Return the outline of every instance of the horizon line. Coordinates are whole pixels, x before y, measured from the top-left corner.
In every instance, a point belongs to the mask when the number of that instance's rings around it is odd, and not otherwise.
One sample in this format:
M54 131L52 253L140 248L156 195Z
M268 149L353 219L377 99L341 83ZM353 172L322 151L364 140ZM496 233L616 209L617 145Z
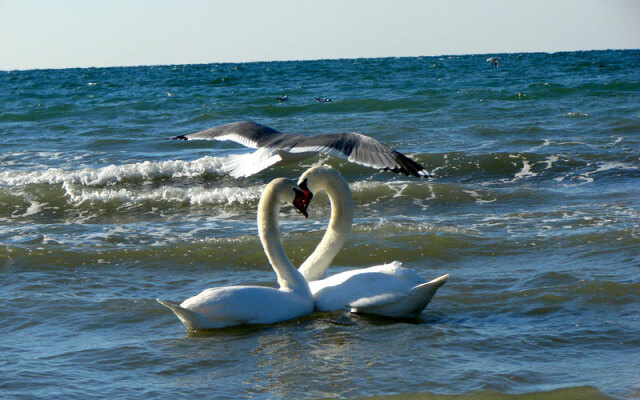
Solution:
M15 72L78 69L95 69L118 68L160 67L165 66L211 65L214 64L245 64L268 63L297 62L333 61L348 60L386 59L391 58L427 58L450 57L473 56L502 55L525 54L534 54L538 53L551 55L561 53L589 52L606 51L629 51L640 50L640 48L608 48L604 49L587 49L548 51L491 52L469 53L457 53L430 55L400 56L382 56L360 57L313 58L291 59L256 60L236 61L224 61L173 63L143 64L106 65L98 66L78 66L56 67L19 68L9 69L4 69L0 66L0 72L10 73Z

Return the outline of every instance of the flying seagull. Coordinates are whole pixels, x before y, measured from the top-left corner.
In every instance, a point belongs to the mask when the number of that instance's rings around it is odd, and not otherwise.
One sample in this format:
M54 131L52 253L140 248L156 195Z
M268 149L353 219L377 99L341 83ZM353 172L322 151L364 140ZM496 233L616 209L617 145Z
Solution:
M233 141L248 147L258 149L253 153L229 156L224 163L224 171L237 178L250 176L278 163L283 164L302 160L313 156L317 153L325 153L335 156L345 158L351 162L373 168L411 175L418 177L430 177L428 171L418 163L372 138L362 134L353 132L347 133L332 133L309 136L298 134L286 134L269 127L253 122L236 122L185 135L176 136L171 139L188 140L204 140Z

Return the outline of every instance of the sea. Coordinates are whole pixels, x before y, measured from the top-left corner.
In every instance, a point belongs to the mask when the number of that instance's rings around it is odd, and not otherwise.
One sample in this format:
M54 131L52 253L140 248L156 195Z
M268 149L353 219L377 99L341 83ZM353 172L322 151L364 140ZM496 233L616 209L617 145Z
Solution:
M640 50L475 55L6 71L0 71L0 399L394 399L640 399ZM398 260L428 280L447 273L451 276L418 319L396 320L339 312L319 313L282 323L190 332L156 298L180 301L211 287L243 284L277 286L257 236L256 209L263 187L275 177L298 178L309 166L326 163L341 171L354 194L355 216L351 235L329 270L329 274ZM423 179L379 171L323 154L295 164L273 167L249 178L235 179L222 172L224 157L253 151L233 142L177 141L170 137L248 119L285 132L307 134L356 131L371 136L423 164L434 176ZM281 210L282 237L290 259L297 266L312 252L324 232L330 213L327 195L316 194L307 220L288 205ZM486 61L489 56L501 57L497 67Z

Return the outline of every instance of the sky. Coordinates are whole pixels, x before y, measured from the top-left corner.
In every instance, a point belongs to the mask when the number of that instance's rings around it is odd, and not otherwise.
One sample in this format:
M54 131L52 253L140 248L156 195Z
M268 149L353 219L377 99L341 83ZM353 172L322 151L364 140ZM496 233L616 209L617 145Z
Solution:
M640 49L640 0L439 0L261 0L0 0L0 70L207 63L404 56L429 56L459 54L487 54L525 52L550 52L601 49Z

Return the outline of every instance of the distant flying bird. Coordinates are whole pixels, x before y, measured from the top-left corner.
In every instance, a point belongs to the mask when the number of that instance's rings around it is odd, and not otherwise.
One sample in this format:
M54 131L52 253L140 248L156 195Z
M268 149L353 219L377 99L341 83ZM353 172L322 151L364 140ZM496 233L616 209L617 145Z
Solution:
M486 61L491 63L494 67L498 67L499 63L501 59L500 57L491 57L486 60Z
M332 133L309 136L298 134L286 134L269 127L253 122L238 122L219 126L186 135L181 135L171 138L182 140L211 140L226 141L230 140L248 147L259 149L252 153L228 156L223 166L224 171L237 178L250 176L278 163L283 164L299 161L313 156L318 153L324 153L344 158L351 162L373 168L420 177L430 177L428 171L418 163L372 138L362 134L353 132L347 133Z

